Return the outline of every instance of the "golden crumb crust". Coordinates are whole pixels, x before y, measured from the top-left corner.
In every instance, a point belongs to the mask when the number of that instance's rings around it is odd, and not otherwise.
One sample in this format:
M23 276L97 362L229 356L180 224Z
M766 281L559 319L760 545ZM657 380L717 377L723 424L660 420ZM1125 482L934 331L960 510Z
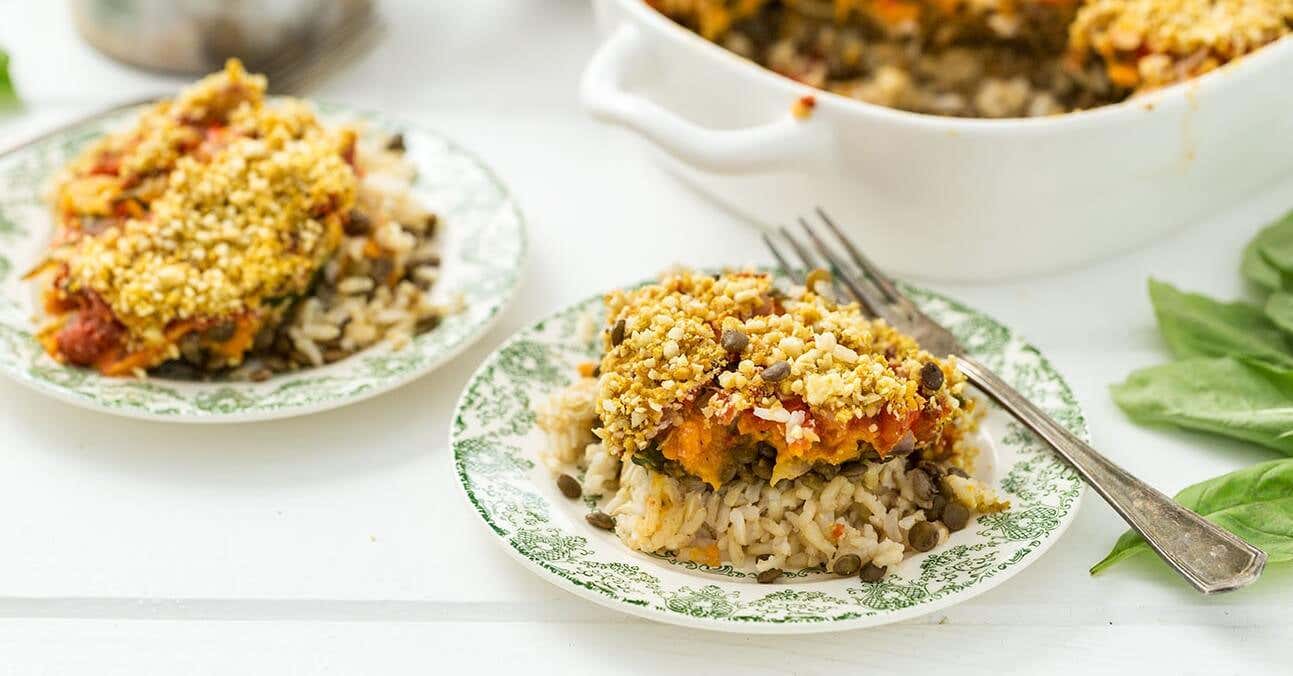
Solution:
M1119 86L1143 90L1171 84L1205 73L1287 35L1293 27L1293 0L1086 0L1070 27L1069 52L1076 59L1085 59L1093 55L1103 59L1112 82Z
M941 422L960 411L964 379L951 362L938 359L886 324L863 316L856 304L841 305L802 287L787 296L775 289L770 275L754 272L729 272L714 276L686 271L668 274L657 283L606 295L608 316L596 409L601 423L596 433L616 454L644 449L664 430L680 426L683 417L699 415L725 425L745 416L751 423L776 426L777 443L793 448L822 441L827 429L843 429L862 422L874 429L886 421L902 421L899 434L908 431L922 416L930 420L921 432L932 438ZM856 444L842 452L820 457L836 464L857 456ZM867 439L877 443L878 436L864 432Z
M125 331L126 352L153 351L142 369L172 356L176 326L222 318L256 316L266 302L305 293L316 271L338 246L344 222L355 202L357 178L351 164L356 132L325 127L306 103L296 100L266 102L264 77L248 75L235 59L222 71L197 82L172 101L161 102L142 114L136 126L101 139L70 164L53 188L55 208L62 230L49 258L66 266L58 292L68 297L90 293L102 300ZM241 354L230 354L230 363L236 363Z

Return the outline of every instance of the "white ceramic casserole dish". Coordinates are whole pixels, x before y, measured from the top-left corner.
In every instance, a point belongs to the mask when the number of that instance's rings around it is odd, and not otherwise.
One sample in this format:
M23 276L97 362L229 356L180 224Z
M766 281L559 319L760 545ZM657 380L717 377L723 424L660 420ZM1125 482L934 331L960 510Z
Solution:
M765 226L788 223L820 204L850 229L880 263L899 273L935 279L982 280L1056 271L1129 249L1233 203L1293 168L1293 38L1287 38L1205 76L1113 105L1055 117L996 120L937 117L883 108L819 90L770 72L680 27L639 0L593 0L606 38L584 73L580 95L590 114L636 131L659 149L667 165L727 206ZM791 115L792 105L806 95L816 103L806 120Z

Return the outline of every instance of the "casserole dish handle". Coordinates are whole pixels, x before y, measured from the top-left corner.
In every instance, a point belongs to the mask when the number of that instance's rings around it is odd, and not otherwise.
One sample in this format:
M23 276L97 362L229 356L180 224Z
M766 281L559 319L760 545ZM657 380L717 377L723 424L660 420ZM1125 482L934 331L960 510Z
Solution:
M811 124L812 118L798 120L788 109L783 118L764 125L730 130L713 129L698 125L644 96L628 91L623 85L625 74L644 62L649 54L639 29L631 25L620 25L597 51L583 74L580 89L582 104L596 118L632 129L679 159L698 168L721 173L748 173L771 169L781 169L820 156L824 148L824 124Z

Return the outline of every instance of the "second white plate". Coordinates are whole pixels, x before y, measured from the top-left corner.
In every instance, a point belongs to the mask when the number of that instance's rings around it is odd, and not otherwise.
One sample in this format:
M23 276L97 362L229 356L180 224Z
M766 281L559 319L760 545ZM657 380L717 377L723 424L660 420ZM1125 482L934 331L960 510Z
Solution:
M461 297L466 307L398 351L382 344L332 364L273 377L265 382L194 382L160 379L107 378L91 370L64 365L49 357L35 339L35 291L19 277L40 258L54 231L50 211L42 195L51 175L95 138L133 120L138 108L102 116L65 130L0 159L0 372L51 396L86 407L125 416L179 422L235 422L286 417L320 411L362 400L402 385L445 363L479 337L503 310L519 283L526 247L523 217L507 189L481 160L440 135L373 113L360 112L338 106L319 106L329 118L360 119L375 128L404 133L407 157L418 169L413 193L442 219L442 266L433 296L441 301Z

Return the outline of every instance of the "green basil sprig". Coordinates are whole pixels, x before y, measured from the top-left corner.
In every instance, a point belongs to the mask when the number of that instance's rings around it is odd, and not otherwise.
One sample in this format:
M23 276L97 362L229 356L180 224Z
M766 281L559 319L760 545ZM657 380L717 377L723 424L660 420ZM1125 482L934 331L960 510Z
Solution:
M1264 303L1224 302L1179 290L1169 284L1150 279L1149 293L1162 335L1179 361L1134 371L1123 383L1111 387L1115 402L1131 419L1144 424L1167 424L1248 441L1293 457L1293 290L1293 216L1293 211L1261 230L1244 249L1240 267L1243 276L1266 296ZM1196 484L1177 494L1177 501L1267 552L1270 562L1293 561L1293 458L1260 464ZM1149 546L1130 530L1119 539L1110 554L1090 569L1093 575Z

